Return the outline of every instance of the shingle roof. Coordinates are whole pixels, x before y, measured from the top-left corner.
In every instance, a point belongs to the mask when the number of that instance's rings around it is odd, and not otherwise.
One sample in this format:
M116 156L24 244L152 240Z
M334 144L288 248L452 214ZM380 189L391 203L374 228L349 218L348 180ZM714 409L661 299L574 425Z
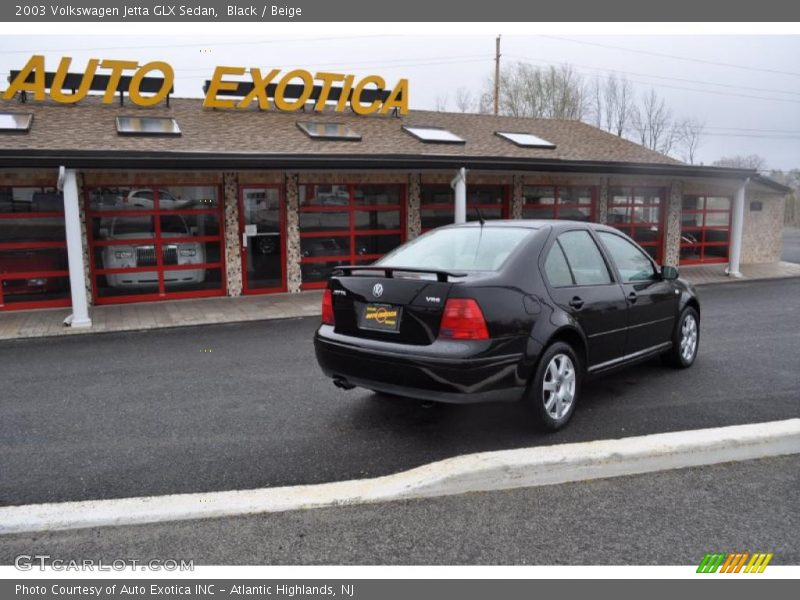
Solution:
M283 113L276 110L221 110L203 109L201 99L171 99L170 106L143 108L127 104L102 105L97 97L89 97L74 105L59 105L49 101L20 103L16 100L0 102L0 112L34 112L33 126L28 134L0 134L0 150L130 151L249 154L269 156L274 154L323 155L350 155L467 156L678 165L683 163L581 122L472 114L413 111L403 117L326 113ZM127 137L116 134L115 116L168 116L176 118L183 133L180 137ZM298 121L345 123L362 136L361 142L312 140L295 126ZM438 144L422 142L403 130L402 125L445 127L466 140L465 144ZM528 132L554 143L555 149L522 148L495 135L495 131Z

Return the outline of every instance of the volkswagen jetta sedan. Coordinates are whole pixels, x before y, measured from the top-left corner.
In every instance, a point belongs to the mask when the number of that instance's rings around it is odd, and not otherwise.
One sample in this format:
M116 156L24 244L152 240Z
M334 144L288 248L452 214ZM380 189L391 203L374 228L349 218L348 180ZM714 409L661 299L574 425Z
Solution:
M610 226L571 221L512 221L473 222L436 229L398 248L374 264L336 268L323 295L322 323L315 335L316 357L323 371L341 389L360 387L383 393L437 402L460 403L524 399L532 407L531 413L544 429L556 430L566 424L574 412L585 378L658 356L678 368L691 367L698 352L700 308L694 288L679 278L675 267L659 267L633 240Z

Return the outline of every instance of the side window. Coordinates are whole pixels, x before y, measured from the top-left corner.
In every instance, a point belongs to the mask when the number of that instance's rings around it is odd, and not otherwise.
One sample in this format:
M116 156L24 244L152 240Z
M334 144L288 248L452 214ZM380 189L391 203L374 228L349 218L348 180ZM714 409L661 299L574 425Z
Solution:
M587 231L572 231L561 234L558 238L569 266L576 285L594 285L611 283L611 277L604 260L595 242Z
M600 238L608 250L621 275L623 282L633 282L650 280L656 277L656 272L647 255L634 245L620 236L606 232L597 232Z
M545 270L548 281L554 287L562 287L575 285L574 284L570 270L560 245L557 241L552 245L545 263Z

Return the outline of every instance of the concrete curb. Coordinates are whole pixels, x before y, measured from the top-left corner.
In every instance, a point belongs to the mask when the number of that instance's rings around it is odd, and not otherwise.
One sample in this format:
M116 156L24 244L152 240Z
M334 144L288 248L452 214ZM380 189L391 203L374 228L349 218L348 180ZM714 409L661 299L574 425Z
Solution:
M598 441L473 454L444 460L390 476L323 484L274 488L17 506L0 508L0 534L8 534L221 517L422 498L553 484L800 453L800 418L781 421Z

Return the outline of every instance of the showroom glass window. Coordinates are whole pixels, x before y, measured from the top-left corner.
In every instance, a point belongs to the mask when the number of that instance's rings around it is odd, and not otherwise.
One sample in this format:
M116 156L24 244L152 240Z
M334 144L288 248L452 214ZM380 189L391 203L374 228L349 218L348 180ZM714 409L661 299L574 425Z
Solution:
M302 285L304 289L323 287L333 267L348 264L370 264L402 243L405 239L404 224L405 186L400 184L304 184L299 187L299 211Z
M477 207L485 220L508 218L509 210L510 187L503 185L477 185L467 184L467 212L466 217L468 221L478 221ZM452 224L454 220L455 196L449 184L422 184L421 189L421 227L423 232L440 226Z
M220 192L217 185L143 185L94 187L87 188L87 224L90 252L90 262L95 300L97 304L222 295L225 290Z
M63 195L54 188L46 187L0 187L0 310L10 310L28 308L68 306L70 302L70 290L65 231Z
M523 198L522 217L528 219L556 219L596 222L596 210L597 188L587 186L525 186L523 190Z
M681 224L680 257L680 264L717 263L727 262L730 236L731 210L732 201L730 197L721 196L685 195L682 201Z
M611 187L609 191L608 212L607 223L617 228L632 237L656 262L661 262L662 257L664 221L663 216L665 192L663 188L647 187Z

